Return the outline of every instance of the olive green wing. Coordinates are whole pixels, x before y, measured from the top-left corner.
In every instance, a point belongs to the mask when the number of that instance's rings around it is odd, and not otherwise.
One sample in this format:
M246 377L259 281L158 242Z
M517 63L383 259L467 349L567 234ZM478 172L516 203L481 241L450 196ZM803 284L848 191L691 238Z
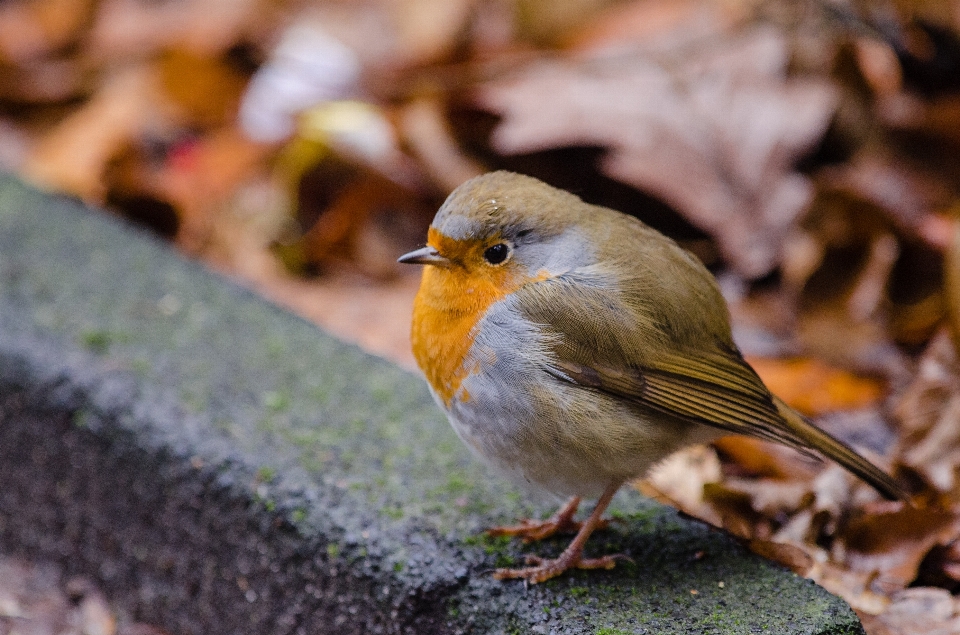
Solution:
M909 500L909 494L888 475L858 454L850 447L821 430L769 392L755 373L736 353L727 358L714 355L691 358L666 358L658 368L615 369L563 360L557 361L557 369L568 381L604 392L671 415L717 428L735 434L741 434L787 445L809 455L815 450L834 460L872 486L889 499Z
M804 449L802 442L792 430L784 425L784 420L772 396L753 371L745 362L721 354L699 353L697 357L663 354L652 364L641 367L615 367L606 365L600 360L593 360L589 363L567 359L556 359L556 375L578 385L598 390L682 419L718 428L730 433L752 436Z
M593 389L681 419L717 428L726 432L750 436L787 445L811 456L814 449L844 466L889 498L907 499L906 493L892 478L843 443L819 429L772 394L734 346L726 322L726 306L697 305L698 310L719 311L724 329L691 315L682 316L680 328L669 321L676 318L676 309L666 315L639 310L628 300L601 284L584 284L590 280L582 279L563 290L554 286L572 284L571 280L555 279L533 296L524 299L526 317L543 327L552 346L552 368L546 369L558 378L588 389ZM699 333L693 324L707 324Z
M794 445L795 437L783 427L782 418L770 394L756 373L745 363L732 342L726 305L710 274L679 253L679 247L663 241L645 243L645 257L636 263L619 263L613 270L633 272L629 279L609 277L610 266L585 268L530 285L517 293L517 306L527 320L541 326L550 344L555 375L579 385L600 390L653 409L738 434L745 434Z

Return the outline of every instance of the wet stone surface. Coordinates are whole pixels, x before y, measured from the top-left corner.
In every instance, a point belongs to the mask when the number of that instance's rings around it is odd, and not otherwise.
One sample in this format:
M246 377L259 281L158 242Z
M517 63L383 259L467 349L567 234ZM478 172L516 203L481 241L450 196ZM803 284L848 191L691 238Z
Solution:
M56 563L65 575L89 575L126 612L178 635L229 633L659 633L862 633L857 617L843 602L812 583L751 555L728 537L629 492L620 494L612 509L623 521L592 538L587 550L624 552L634 560L608 572L576 572L536 587L493 581L488 572L496 566L521 562L523 553L556 554L565 546L565 537L532 547L483 537L484 526L551 511L486 471L463 449L418 378L342 342L177 255L164 245L76 201L40 194L7 177L0 181L0 552Z

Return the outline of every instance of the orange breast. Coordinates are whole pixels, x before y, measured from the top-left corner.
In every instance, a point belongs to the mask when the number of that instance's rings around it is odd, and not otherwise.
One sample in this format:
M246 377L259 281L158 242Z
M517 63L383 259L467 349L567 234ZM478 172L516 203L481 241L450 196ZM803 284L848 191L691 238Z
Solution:
M411 337L413 353L428 382L448 407L467 376L476 370L467 359L475 338L475 326L492 305L520 286L505 268L475 267L455 265L447 268L428 266L424 268L421 285L415 299ZM473 245L444 237L431 228L428 243L444 254L468 255Z
M464 378L473 370L467 363L467 357L475 338L474 327L490 306L502 295L483 285L471 284L453 272L428 266L424 270L421 285L415 300L411 338L414 355L427 380L444 403L449 406L452 398L457 393Z

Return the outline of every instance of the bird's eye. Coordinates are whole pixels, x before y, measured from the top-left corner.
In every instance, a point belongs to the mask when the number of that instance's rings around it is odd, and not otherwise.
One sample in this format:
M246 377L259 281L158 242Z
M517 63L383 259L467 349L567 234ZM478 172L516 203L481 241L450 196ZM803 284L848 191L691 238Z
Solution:
M483 254L484 259L489 263L493 265L497 265L500 264L506 260L509 254L509 246L504 243L498 243L486 249Z

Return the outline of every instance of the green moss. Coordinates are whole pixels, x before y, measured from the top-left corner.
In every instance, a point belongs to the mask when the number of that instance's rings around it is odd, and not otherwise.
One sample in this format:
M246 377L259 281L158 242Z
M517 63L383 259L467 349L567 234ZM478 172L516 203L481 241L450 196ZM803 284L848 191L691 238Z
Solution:
M398 505L394 506L383 507L383 513L394 520L398 520L402 518L404 514L402 507Z
M274 412L282 412L288 410L290 406L290 395L282 391L268 391L263 393L262 400L263 403L266 408Z
M382 405L389 403L392 399L392 393L389 388L381 387L376 387L371 392L371 398L377 403Z
M113 336L109 332L98 330L86 330L80 333L80 341L83 346L93 352L102 355L108 352L110 345L113 340Z
M463 544L470 546L480 546L489 555L501 552L511 544L512 538L508 536L491 536L485 532L466 536L462 539Z
M276 476L277 472L275 468L266 466L262 466L257 469L255 476L255 480L259 483L270 483Z
M81 409L74 413L72 420L73 425L78 428L89 428L90 426L93 415L89 410Z
M131 368L138 377L145 378L148 374L151 366L149 360L138 358L130 361Z

